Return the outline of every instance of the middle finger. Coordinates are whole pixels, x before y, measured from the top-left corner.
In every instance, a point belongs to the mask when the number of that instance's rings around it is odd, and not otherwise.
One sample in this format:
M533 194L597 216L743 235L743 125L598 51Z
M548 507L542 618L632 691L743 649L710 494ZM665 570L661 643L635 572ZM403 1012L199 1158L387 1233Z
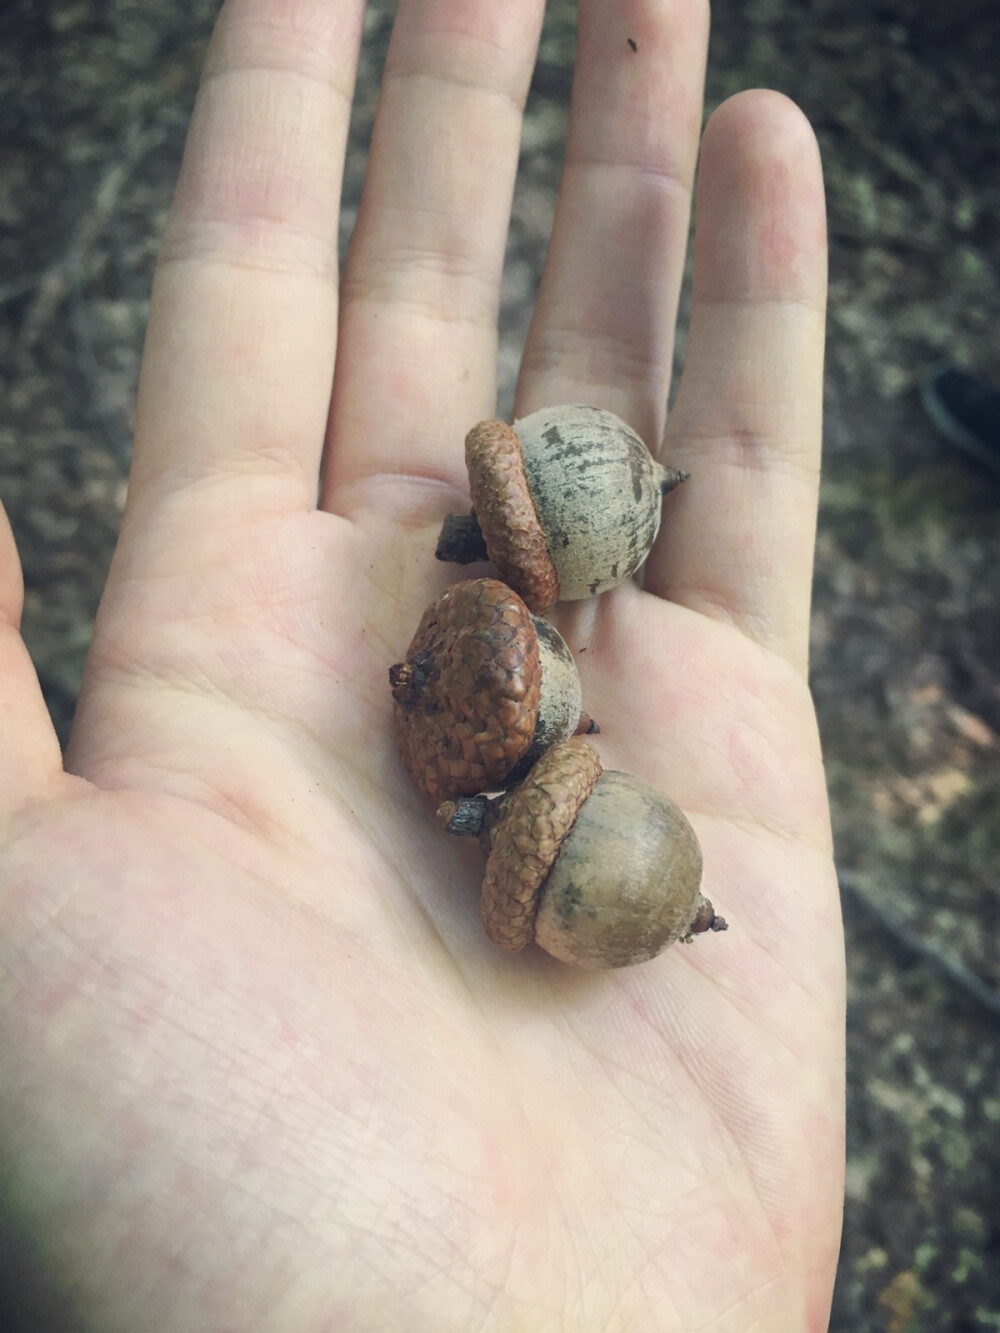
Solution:
M581 0L577 58L565 169L541 289L522 364L515 415L558 403L585 402L617 412L654 448L662 432L701 118L709 18L706 0L635 0L613 5L603 0Z
M324 504L350 516L365 506L369 479L385 473L427 476L464 486L461 441L472 422L494 412L499 288L519 147L522 113L533 66L545 0L401 0L387 59L360 210L343 277L339 345L332 402Z

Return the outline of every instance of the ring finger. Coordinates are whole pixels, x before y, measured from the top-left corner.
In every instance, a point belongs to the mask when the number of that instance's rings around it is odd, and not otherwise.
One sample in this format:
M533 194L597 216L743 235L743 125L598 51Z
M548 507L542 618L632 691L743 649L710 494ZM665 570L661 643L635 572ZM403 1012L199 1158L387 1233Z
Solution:
M699 139L708 33L708 7L704 0L639 0L613 5L601 0L581 0L576 70L565 166L550 248L518 383L516 415L556 402L586 402L618 412L649 442L660 439L665 411L675 320L688 231L691 190Z
M340 332L330 422L324 505L352 517L366 507L370 480L384 474L428 477L464 486L461 442L471 423L494 410L499 286L519 148L522 108L530 84L544 0L462 0L401 0L382 84L363 196L342 282Z

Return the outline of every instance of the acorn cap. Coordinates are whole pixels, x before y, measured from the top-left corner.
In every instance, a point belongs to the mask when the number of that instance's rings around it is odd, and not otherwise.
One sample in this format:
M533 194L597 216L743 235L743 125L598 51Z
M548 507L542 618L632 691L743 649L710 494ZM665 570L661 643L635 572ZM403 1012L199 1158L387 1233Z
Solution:
M490 559L503 580L516 586L533 612L542 613L555 604L559 596L559 578L550 555L528 482L520 440L513 427L499 420L482 421L470 430L465 440L465 454L473 507Z
M520 950L533 940L540 892L582 805L588 798L603 770L597 753L583 738L574 737L554 745L535 764L524 783L508 796L502 821L496 828L485 873L482 892L482 914L487 933L495 943L508 950Z
M541 691L541 670L538 638L527 607L519 596L496 579L465 580L446 590L426 611L406 654L406 661L390 668L397 741L405 766L417 785L436 800L498 788L533 741Z

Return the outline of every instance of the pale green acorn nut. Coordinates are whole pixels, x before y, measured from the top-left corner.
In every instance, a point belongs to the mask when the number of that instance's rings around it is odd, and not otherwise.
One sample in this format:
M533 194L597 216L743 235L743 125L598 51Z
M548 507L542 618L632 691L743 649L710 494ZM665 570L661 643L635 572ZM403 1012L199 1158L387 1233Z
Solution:
M533 612L541 615L559 600L577 600L601 594L630 578L646 559L659 530L663 495L686 479L687 474L658 464L636 432L611 412L584 404L541 409L509 425L499 420L481 421L469 431L464 445L473 509L470 514L446 516L437 545L436 558L462 564L489 558L503 581L516 590Z
M701 893L702 857L697 837L678 806L649 785L627 773L604 770L565 839L541 891L535 925L535 943L560 960L584 968L614 968L646 962L689 934L704 900Z
M516 952L533 942L566 963L589 969L619 968L651 960L675 941L689 941L694 935L728 928L701 892L702 856L696 834L678 806L651 786L630 774L604 770L595 750L580 735L554 744L537 762L522 784L500 797L478 796L441 805L437 815L448 833L479 837L488 857L483 883L482 914L488 936L502 948Z
M520 441L530 490L545 533L548 551L558 575L560 600L577 600L602 593L631 577L645 560L659 530L666 470L653 459L642 439L624 421L608 411L583 404L542 409L512 423Z

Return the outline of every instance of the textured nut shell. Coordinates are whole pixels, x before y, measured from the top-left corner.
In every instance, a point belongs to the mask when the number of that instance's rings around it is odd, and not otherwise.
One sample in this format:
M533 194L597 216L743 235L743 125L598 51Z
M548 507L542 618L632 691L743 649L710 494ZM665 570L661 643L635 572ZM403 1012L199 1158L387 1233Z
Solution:
M582 690L576 663L568 646L553 626L544 620L533 616L532 620L539 642L541 677L541 693L532 745L517 765L513 780L519 780L547 749L559 741L573 736L580 721L582 709Z
M517 591L532 611L543 612L551 607L559 598L559 581L532 498L525 472L519 440L512 428L501 421L482 421L468 433L464 444L472 503L491 561L502 579Z
M573 737L552 747L541 757L524 783L510 795L502 823L496 828L483 882L482 905L484 924L491 939L505 949L518 950L532 942L538 894L579 811L602 772L597 752L584 740Z
M541 682L538 639L525 603L509 588L493 578L456 583L426 610L408 650L407 662L418 661L425 680L413 702L394 701L396 736L404 764L418 786L438 801L457 795L471 795L500 786L532 742L540 698Z
M605 770L565 840L541 892L535 927L536 943L559 959L582 968L615 968L645 962L688 933L703 901L700 890L702 858L696 835L679 807L652 787L629 774Z
M533 503L545 533L548 551L557 573L560 600L573 600L596 595L628 579L644 562L660 527L663 472L639 436L624 421L606 410L582 405L543 409L515 422Z

